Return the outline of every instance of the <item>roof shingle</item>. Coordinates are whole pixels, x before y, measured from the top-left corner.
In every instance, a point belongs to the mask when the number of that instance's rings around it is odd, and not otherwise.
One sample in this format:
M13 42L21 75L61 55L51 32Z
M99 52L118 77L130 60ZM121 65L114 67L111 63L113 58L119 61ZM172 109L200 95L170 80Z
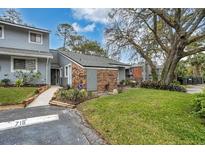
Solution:
M98 67L113 68L129 66L128 64L125 64L109 58L99 56L89 55L82 54L68 51L59 51L59 53L71 59L77 63L85 67Z

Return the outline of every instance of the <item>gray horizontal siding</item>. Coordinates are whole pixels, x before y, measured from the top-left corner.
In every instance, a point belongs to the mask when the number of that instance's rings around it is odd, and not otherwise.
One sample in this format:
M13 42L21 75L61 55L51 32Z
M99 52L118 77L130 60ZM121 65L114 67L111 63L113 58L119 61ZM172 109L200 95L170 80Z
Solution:
M44 51L48 52L49 50L49 34L47 33L43 33L43 44L39 44L29 43L29 37L28 39L29 34L29 30L12 26L6 25L4 25L4 39L0 39L0 47L13 48L23 49L28 50L40 51ZM1 25L3 25L2 23Z
M62 76L61 80L60 78L61 82L60 84L65 87L66 85L67 87L68 82L68 78L64 77L64 73L65 75L64 71L64 67L69 64L71 64L71 61L66 58L60 54L58 56L58 60L59 64L62 68Z
M13 82L11 83L15 83L16 77L15 79L15 75L12 71L11 73L11 56L1 55L0 56L0 80L7 78L8 78ZM39 84L46 84L46 59L38 58L38 70L41 74L41 77L38 83ZM50 67L47 72L48 82L47 84L51 83L50 82Z

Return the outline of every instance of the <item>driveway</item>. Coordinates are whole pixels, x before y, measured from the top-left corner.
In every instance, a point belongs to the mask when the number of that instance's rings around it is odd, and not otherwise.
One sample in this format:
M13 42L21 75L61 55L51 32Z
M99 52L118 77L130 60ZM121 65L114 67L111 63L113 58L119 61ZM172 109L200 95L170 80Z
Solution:
M188 93L192 94L197 93L198 93L202 92L205 87L205 85L203 84L199 84L201 85L188 85L187 92Z
M0 111L0 145L11 145L15 144L19 145L23 144L30 145L55 145L64 144L62 145L71 144L81 145L86 144L103 144L105 143L97 134L94 130L90 128L86 122L82 118L82 117L78 111L73 109L68 109L51 106L43 106L39 107L35 107L31 108L21 109L6 111ZM24 120L18 120L22 118Z

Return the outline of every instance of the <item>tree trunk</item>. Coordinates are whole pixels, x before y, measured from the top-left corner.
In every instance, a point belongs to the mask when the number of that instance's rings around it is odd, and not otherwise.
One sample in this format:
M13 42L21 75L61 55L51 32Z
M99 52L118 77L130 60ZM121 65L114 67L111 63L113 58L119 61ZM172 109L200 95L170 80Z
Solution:
M161 78L161 82L166 84L170 84L175 78L175 70L177 66L177 65L181 58L173 52L172 53L172 54L168 56L166 61L165 61L163 70L162 71Z
M150 67L151 71L152 79L154 81L158 81L158 77L156 69L156 67L150 58L144 56L143 58L144 58ZM145 63L145 65L146 65L146 64Z
M154 81L158 81L158 75L156 71L156 66L155 65L151 65L150 68L151 68L152 80Z

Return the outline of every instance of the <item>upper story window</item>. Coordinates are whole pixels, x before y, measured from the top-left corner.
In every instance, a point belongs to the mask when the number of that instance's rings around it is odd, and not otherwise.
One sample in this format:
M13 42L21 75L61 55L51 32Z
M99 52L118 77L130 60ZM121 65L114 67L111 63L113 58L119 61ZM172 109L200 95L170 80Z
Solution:
M43 44L43 34L42 33L34 32L29 31L29 43Z
M0 25L0 39L4 39L4 26L2 25Z

